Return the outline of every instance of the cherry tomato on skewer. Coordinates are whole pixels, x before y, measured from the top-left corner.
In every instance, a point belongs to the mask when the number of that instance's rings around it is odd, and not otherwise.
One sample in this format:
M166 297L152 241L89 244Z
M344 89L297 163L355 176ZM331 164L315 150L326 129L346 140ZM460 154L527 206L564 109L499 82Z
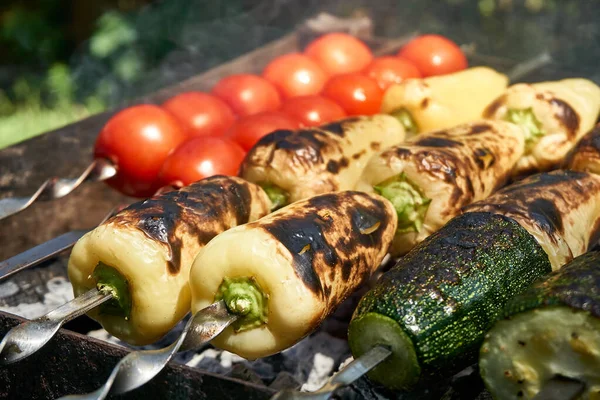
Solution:
M201 179L215 175L226 175L233 176L237 174L241 163L245 155L245 151L236 143L226 138L220 137L195 137L183 143L166 159L160 171L159 178L161 185L186 186Z
M225 135L227 137L239 144L245 151L249 150L265 135L279 129L296 129L300 126L298 122L282 112L267 112L241 118L235 122Z
M310 58L302 54L296 53L281 56L276 58L267 65L263 72L263 77L275 85L279 90L284 99L299 96L318 94L322 89L328 77L318 64Z
M446 74L459 71L467 68L468 63L465 55L458 45L449 39L439 35L428 34L414 38L399 51L398 56L406 59L413 63L420 71L423 77Z
M95 144L94 157L99 158L105 158L114 163L118 170L117 175L107 181L109 185L127 195L138 197L150 197L160 186L156 179L163 163L170 153L188 138L185 131L170 113L155 105L137 105L119 112L110 119L99 134Z
M421 74L417 67L409 61L398 57L386 56L388 57L383 57L375 58L371 64L365 69L364 74L369 77L375 80L383 91L393 84L399 83L408 78L421 78Z
M371 115L379 113L383 96L383 92L376 81L364 75L357 73L338 75L331 78L325 86L322 95L332 100L341 106L348 115Z
M348 34L342 33L332 33L321 36L310 43L306 48L304 53L316 61L327 74L332 75L357 72L361 71L370 64L373 58L371 50L360 40Z
M299 122L301 127L305 127L318 126L326 123L344 118L346 114L343 108L333 101L325 97L314 95L312 96L302 96L293 98L286 101L281 108L281 112L285 113Z
M281 98L279 93L275 86L263 77L257 75L247 74L234 74L220 80L212 89L211 93L226 102L238 116L246 116L268 111L274 111L280 108L281 104Z
M182 126L186 128L191 136L220 136L232 125L236 118L232 110L224 101L213 95L199 92L186 92L175 96L167 100L162 107L171 113L178 119Z

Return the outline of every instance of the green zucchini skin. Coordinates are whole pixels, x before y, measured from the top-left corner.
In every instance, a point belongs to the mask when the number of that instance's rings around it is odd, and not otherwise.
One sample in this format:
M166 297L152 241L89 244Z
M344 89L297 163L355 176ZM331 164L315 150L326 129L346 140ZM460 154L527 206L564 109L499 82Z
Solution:
M502 317L508 318L518 313L524 312L542 307L559 306L566 306L575 310L587 311L597 318L600 318L600 252L594 251L580 256L545 278L537 281L528 289L508 302L503 311Z
M349 343L354 356L358 357L367 350L377 345L388 345L395 354L372 371L370 378L390 388L408 390L417 385L449 376L476 361L479 348L487 332L508 300L524 290L537 278L550 272L551 266L547 255L531 234L511 218L487 212L465 213L453 219L437 232L417 246L382 277L376 286L361 299L349 327ZM378 329L374 314L396 322L405 335L397 335L399 340L390 339L389 329ZM406 373L402 380L391 372L408 367L401 360L401 353L416 353L418 367L410 367L414 373ZM388 332L378 336L379 331Z
M509 301L504 308L500 319L488 333L480 351L480 372L487 387L496 399L516 398L533 398L546 381L557 374L583 381L587 385L582 399L600 395L600 252L589 252L574 259L568 264L544 278L538 280L529 288Z

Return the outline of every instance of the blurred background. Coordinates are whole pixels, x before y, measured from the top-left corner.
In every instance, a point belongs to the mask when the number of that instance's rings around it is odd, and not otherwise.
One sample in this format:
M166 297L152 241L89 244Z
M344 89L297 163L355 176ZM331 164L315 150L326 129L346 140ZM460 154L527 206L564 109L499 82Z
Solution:
M375 34L388 37L399 36L413 31L442 33L462 44L476 44L479 53L523 60L547 49L561 66L575 70L588 69L588 75L597 73L600 56L600 3L596 0L263 0L91 0L2 0L0 7L0 148L60 127L182 80L249 51L290 31L298 24L321 11L327 11L339 16L365 13L375 18Z

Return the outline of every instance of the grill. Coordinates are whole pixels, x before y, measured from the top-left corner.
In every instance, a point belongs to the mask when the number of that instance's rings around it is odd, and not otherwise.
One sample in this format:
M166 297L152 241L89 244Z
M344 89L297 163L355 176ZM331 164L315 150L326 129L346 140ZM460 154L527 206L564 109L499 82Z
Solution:
M208 346L194 353L183 353L151 382L122 398L223 398L266 399L282 388L316 389L351 356L344 336L347 325L359 292L323 324L319 331L284 353L253 362L247 362ZM0 369L0 398L55 398L66 394L92 392L103 383L113 367L128 351L125 345L102 331L97 324L86 317L80 317L66 325L46 347L26 360ZM367 10L370 15L343 19L321 14L297 25L291 33L217 67L140 98L136 102L159 103L182 91L195 90L206 91L221 78L234 73L259 72L273 57L299 49L323 32L344 30L360 37L379 55L395 53L416 32L410 19L400 34L386 13L388 7L398 11L398 6L380 3ZM74 177L88 166L95 137L102 126L117 110L100 114L15 146L0 151L0 197L31 195L49 176ZM64 199L52 201L38 201L22 212L0 222L0 259L5 259L66 232L90 229L99 223L111 207L132 202L101 183L85 183ZM511 54L509 45L492 43L482 46L480 40L462 42L471 65L487 65L506 73L512 71L517 81L537 81L579 76L600 82L600 72L587 63L571 64L565 57L576 53L581 44L570 41L589 34L584 21L594 21L592 13L582 18L580 32L562 27L564 35L555 37L551 47L553 61L547 61L541 48L532 48L530 40L514 44L515 53ZM16 314L29 318L37 317L72 298L66 275L67 253L18 274L0 284L0 336L24 320ZM364 377L336 396L346 399L419 398L488 398L475 369L471 367L457 375L443 385L410 395L400 395L375 386ZM439 23L446 23L445 28L459 37L478 35L479 26L449 25L450 18L459 19L468 7L456 5L439 6L433 2L423 2L419 6L405 1L411 14L422 12L420 22L429 27L440 27ZM560 26L572 20L560 21L560 9L542 20L516 5L506 24L521 27L534 23ZM181 329L181 325L154 347L161 347L173 340ZM528 33L524 30L504 37L510 40ZM328 8L340 7L337 2L325 2ZM590 54L581 57L589 60Z

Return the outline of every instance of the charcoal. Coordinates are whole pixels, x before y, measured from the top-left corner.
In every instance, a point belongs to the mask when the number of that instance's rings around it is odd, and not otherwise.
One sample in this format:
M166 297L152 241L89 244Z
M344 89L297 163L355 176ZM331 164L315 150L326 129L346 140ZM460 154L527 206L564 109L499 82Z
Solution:
M244 364L235 364L225 375L230 377L239 379L260 385L264 385L264 383L260 376L250 367Z
M278 390L288 389L297 390L301 388L301 382L297 381L291 373L285 371L281 371L275 379L269 386L271 389Z

